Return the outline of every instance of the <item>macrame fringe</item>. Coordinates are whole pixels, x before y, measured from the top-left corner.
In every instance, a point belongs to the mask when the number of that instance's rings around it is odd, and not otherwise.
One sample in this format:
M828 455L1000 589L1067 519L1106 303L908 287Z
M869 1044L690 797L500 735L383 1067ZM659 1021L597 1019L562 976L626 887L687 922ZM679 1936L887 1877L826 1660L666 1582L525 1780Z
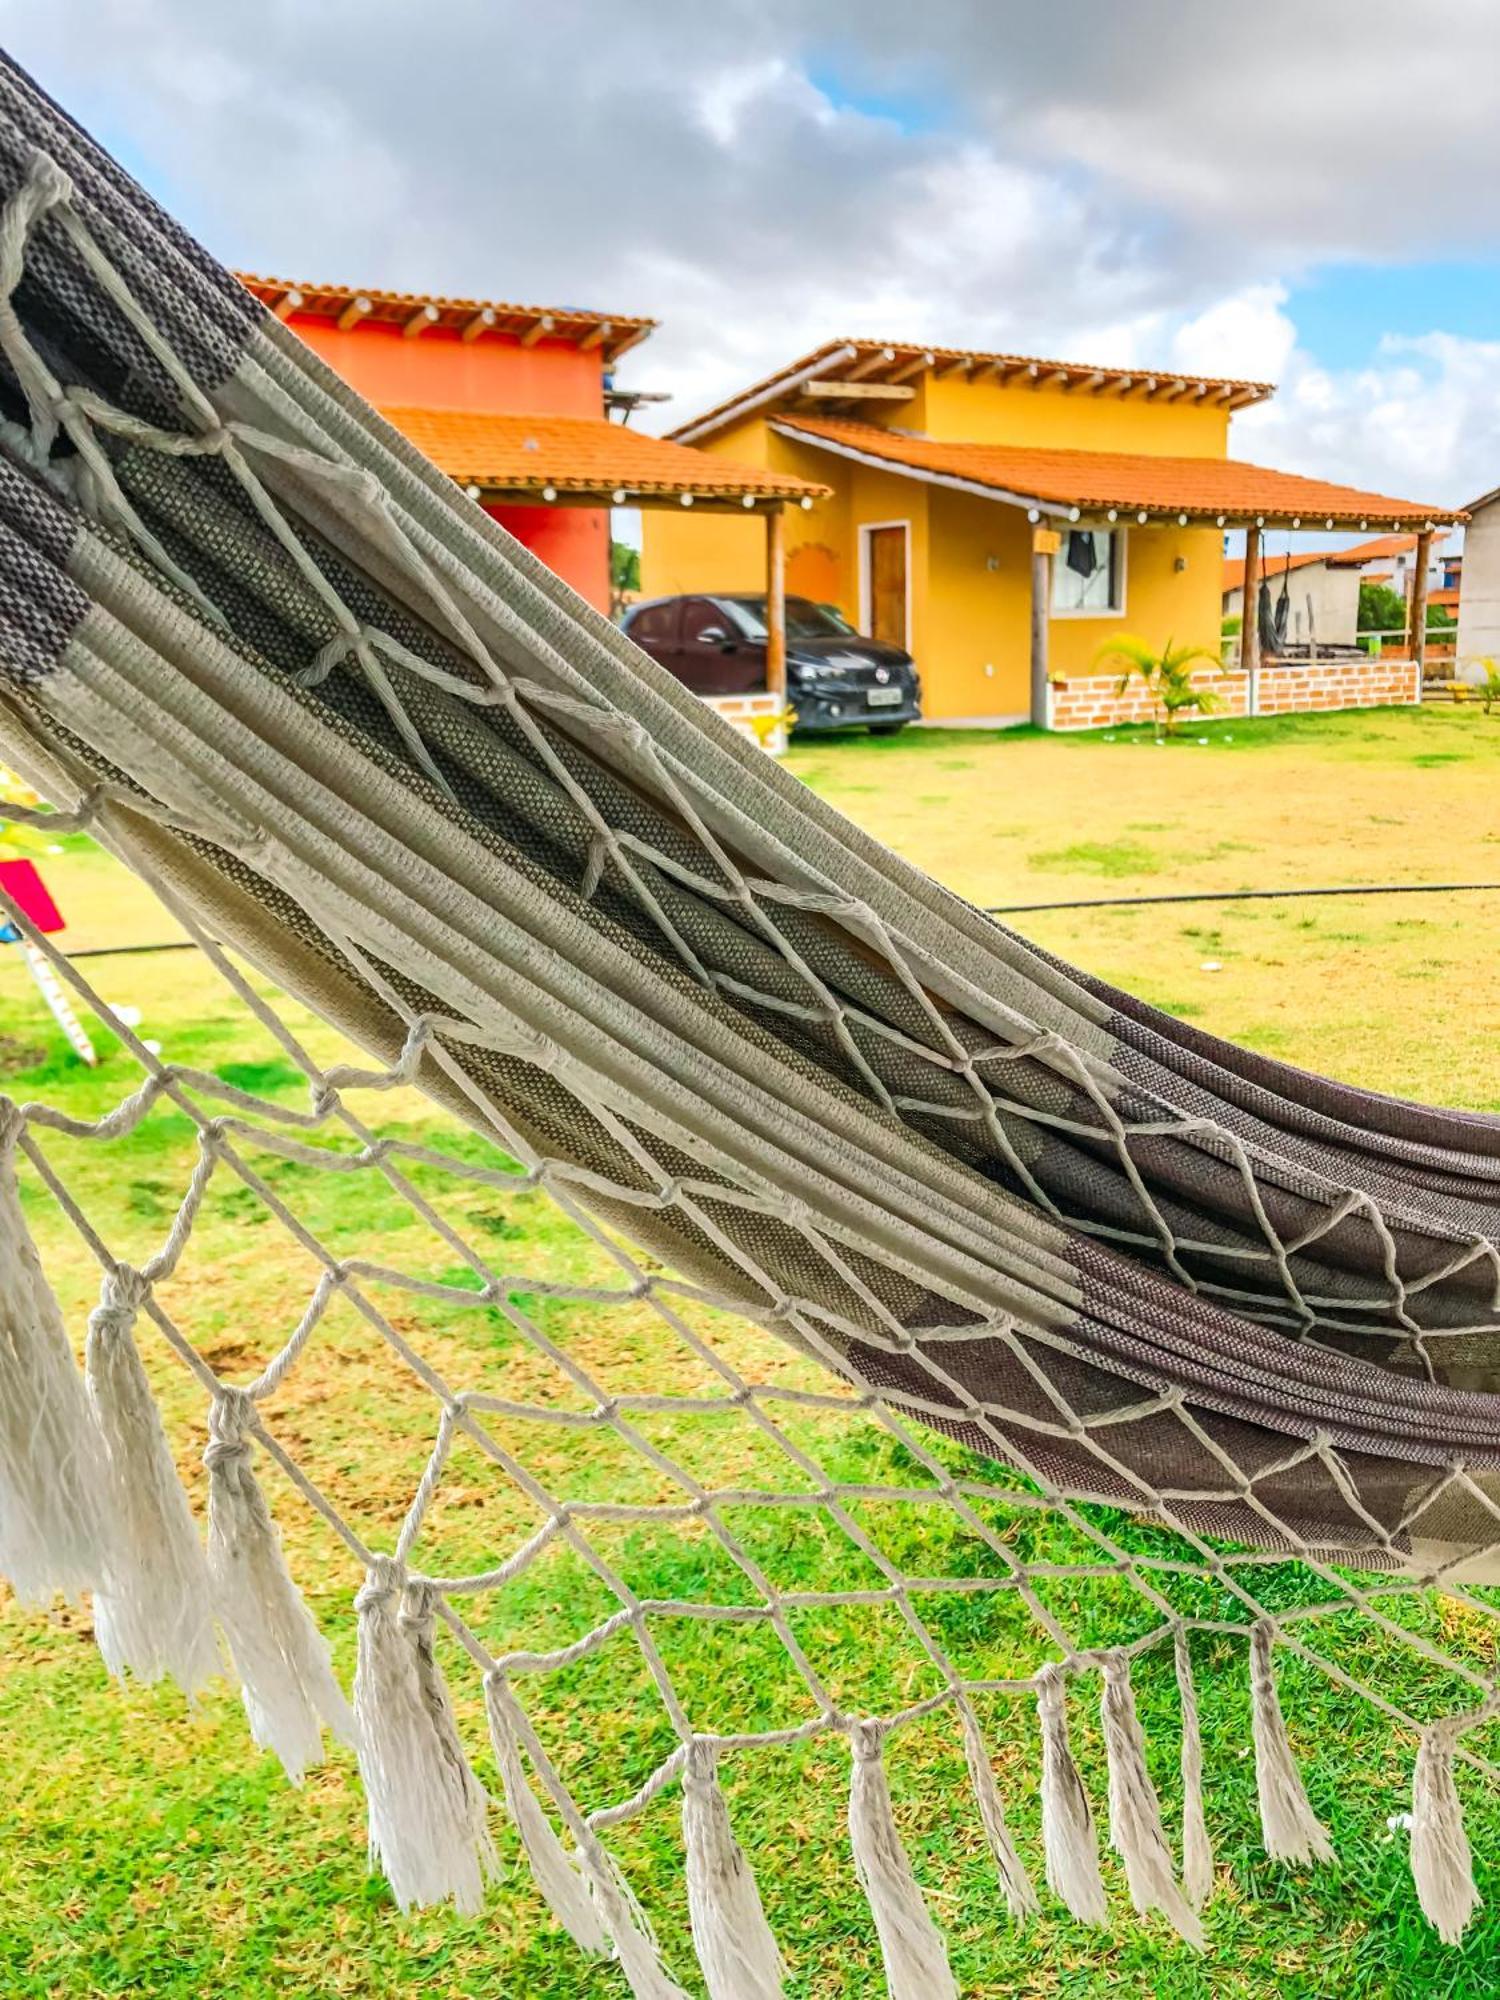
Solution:
M1188 1634L1180 1627L1174 1638L1175 1670L1180 1702L1181 1726L1180 1770L1183 1805L1182 1862L1182 1890L1193 1909L1201 1909L1212 1892L1214 1878L1212 1849L1206 1825L1202 1778L1202 1746Z
M870 1905L878 1931L890 2000L957 2000L957 1990L948 1962L945 1943L930 1915L896 1827L882 1756L883 1732L877 1722L856 1723L851 1733L853 1764L848 1820L856 1873Z
M1266 1851L1273 1859L1296 1864L1333 1859L1334 1851L1329 1836L1310 1805L1286 1730L1277 1691L1273 1661L1274 1627L1268 1619L1255 1624L1251 1636L1252 1729L1261 1820Z
M1076 1919L1090 1925L1104 1925L1108 1919L1107 1901L1099 1869L1097 1836L1091 1805L1071 1751L1063 1677L1057 1666L1044 1666L1037 1678L1037 1707L1042 1740L1042 1825L1047 1883Z
M781 2000L784 1969L776 1941L766 1920L754 1875L734 1837L717 1774L717 1753L712 1745L698 1739L688 1744L683 1774L683 1823L691 1929L697 1956L711 2000Z
M1158 1909L1186 1941L1201 1949L1205 1943L1201 1923L1179 1888L1163 1826L1158 1796L1146 1765L1144 1740L1135 1703L1128 1658L1118 1651L1104 1656L1101 1711L1107 1762L1111 1844L1122 1860L1133 1907L1141 1916Z
M48 1283L22 1212L14 1158L24 1123L12 1100L0 1097L0 1569L24 1605L44 1605L58 1594L73 1598L103 1583L110 1519L97 1434L58 1303Z
M601 1919L612 1941L615 1959L635 2000L688 2000L687 1994L666 1973L652 1929L628 1885L605 1850L596 1841L585 1859L591 1890L597 1901Z
M332 1670L329 1646L314 1623L286 1565L279 1535L253 1468L253 1446L247 1433L254 1420L254 1404L242 1390L222 1389L212 1402L204 1461L208 1474L208 1565L215 1611L229 1646L253 1738L259 1746L276 1754L293 1784L322 1759L324 1726L351 1746L355 1741L355 1721Z
M213 1617L211 1584L203 1547L132 1331L145 1285L137 1274L121 1268L105 1277L100 1302L89 1318L86 1346L86 1382L108 1465L113 1517L111 1547L103 1581L94 1596L94 1626L99 1649L111 1673L121 1678L128 1672L149 1685L169 1675L191 1700L224 1669Z
M1040 1908L1036 1890L1015 1848L987 1749L972 1711L964 1704L961 1708L966 1764L979 1813L1000 1877L1002 1889L1012 1915L1021 1922Z
M375 1560L357 1597L358 1653L354 1700L357 1751L367 1797L370 1856L382 1866L400 1909L452 1901L464 1914L477 1914L496 1861L486 1822L487 1797L471 1769L459 1739L448 1694L433 1649L434 1598L426 1587L406 1584L401 1564L384 1556Z
M1445 1944L1457 1945L1482 1902L1474 1882L1471 1853L1454 1778L1454 1730L1451 1723L1438 1723L1423 1731L1414 1772L1410 1855L1413 1878L1422 1910Z
M484 1678L486 1709L505 1805L514 1825L537 1888L556 1920L582 1950L596 1956L608 1951L610 1942L585 1879L567 1852L525 1778L512 1710L514 1699L500 1674L492 1673Z

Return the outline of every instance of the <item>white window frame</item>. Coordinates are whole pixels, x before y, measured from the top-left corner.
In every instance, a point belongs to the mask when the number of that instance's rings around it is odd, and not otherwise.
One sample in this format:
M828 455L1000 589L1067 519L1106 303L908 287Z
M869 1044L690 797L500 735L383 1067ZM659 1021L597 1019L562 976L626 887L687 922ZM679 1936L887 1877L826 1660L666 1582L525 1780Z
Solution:
M910 518L860 522L857 526L858 563L859 629L862 636L870 636L872 611L870 536L874 531L895 528L903 529L905 541L905 629L904 650L912 654L913 589L912 584L912 538Z
M1121 524L1094 527L1093 531L1114 535L1117 553L1115 581L1118 601L1110 606L1058 607L1054 602L1049 604L1049 618L1056 620L1081 620L1122 617L1126 613L1129 530ZM1055 579L1056 567L1064 561L1060 551L1053 559ZM1061 524L1060 532L1065 536L1075 524ZM1051 594L1055 596L1055 580Z

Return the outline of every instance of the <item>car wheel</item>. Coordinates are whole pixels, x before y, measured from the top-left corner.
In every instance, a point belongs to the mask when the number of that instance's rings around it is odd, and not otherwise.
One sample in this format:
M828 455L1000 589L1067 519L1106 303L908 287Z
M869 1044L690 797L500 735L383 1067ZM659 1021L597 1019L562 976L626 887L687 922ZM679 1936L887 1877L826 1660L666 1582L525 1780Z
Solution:
M868 733L873 736L892 736L897 734L906 727L905 720L873 723L868 725Z

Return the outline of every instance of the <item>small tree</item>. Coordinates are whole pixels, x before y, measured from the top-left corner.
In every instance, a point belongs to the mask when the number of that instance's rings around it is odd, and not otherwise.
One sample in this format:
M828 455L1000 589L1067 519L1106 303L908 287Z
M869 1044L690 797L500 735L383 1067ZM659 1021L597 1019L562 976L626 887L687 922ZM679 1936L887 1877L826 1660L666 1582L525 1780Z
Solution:
M1483 705L1484 713L1489 714L1500 699L1500 666L1492 656L1480 656L1467 663L1477 669L1480 677L1474 685Z
M1219 655L1201 646L1178 646L1170 638L1159 652L1132 635L1119 635L1101 646L1094 663L1122 668L1116 690L1123 695L1134 677L1140 678L1151 695L1158 731L1168 737L1176 736L1179 716L1192 711L1205 716L1224 707L1221 698L1210 688L1193 684L1192 669L1202 662L1223 673Z
M612 613L617 616L633 595L639 592L641 586L640 551L631 545L612 539L609 546L611 603Z
M1364 634L1396 635L1404 632L1407 624L1407 604L1402 594L1385 584L1360 582L1358 597L1357 630Z

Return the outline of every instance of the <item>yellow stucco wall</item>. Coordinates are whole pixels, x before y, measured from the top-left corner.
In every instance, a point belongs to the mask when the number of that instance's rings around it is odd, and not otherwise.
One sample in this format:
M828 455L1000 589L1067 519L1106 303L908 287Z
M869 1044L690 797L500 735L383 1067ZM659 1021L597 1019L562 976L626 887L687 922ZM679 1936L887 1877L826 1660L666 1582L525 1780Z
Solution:
M923 678L925 711L930 719L1015 718L1028 712L1031 527L1021 509L865 467L781 437L758 415L703 441L701 448L717 457L787 471L834 487L834 498L787 514L788 591L836 604L852 622L860 623L860 526L900 521L910 522L909 577L912 649ZM928 379L912 402L884 406L888 420L929 435L1213 456L1225 453L1228 419L1221 411L1163 406ZM1049 666L1058 675L1087 673L1104 641L1124 631L1158 645L1170 639L1213 647L1220 627L1220 537L1214 529L1151 526L1126 529L1124 612L1085 617L1056 615L1050 623ZM764 585L765 527L754 515L728 516L675 508L643 514L642 588L646 595L760 589Z
M1214 457L1226 456L1230 415L1224 405L1209 406L1184 398L1166 403L1147 402L1139 396L1097 395L1083 391L938 377L934 373L924 381L912 403L871 405L872 419L948 440Z

